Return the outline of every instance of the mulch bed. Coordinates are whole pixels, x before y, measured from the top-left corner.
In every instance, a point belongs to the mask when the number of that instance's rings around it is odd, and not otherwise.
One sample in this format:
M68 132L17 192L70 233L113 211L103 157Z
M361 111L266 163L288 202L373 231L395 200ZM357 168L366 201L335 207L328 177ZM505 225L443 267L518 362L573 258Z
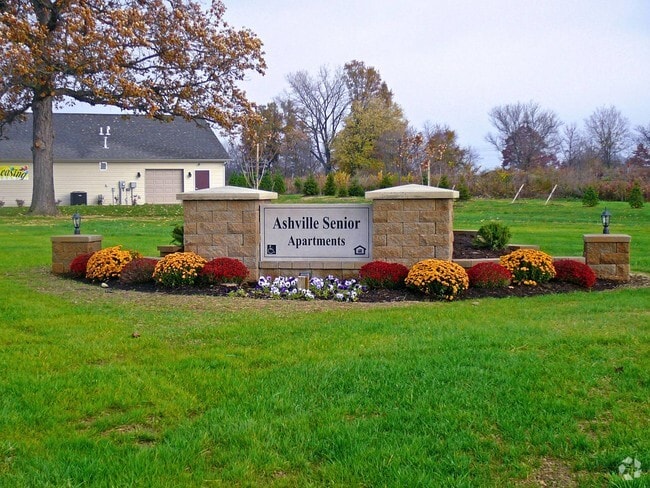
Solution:
M586 290L582 287L569 283L553 281L535 286L520 285L494 289L476 288L470 288L457 298L457 300L475 300L489 297L493 298L524 297L552 294L560 294ZM112 289L136 290L142 292L187 295L226 296L237 287L219 285L207 287L189 287L177 289L170 289L162 287L154 283L128 285L117 282L109 284ZM369 303L378 302L397 302L440 301L417 292L406 289L393 290L383 289L368 290L359 297L359 302ZM455 235L453 255L454 259L473 259L496 258L510 251L496 251L473 248L471 235ZM642 275L633 275L629 283L623 283L616 281L599 279L590 291L595 292L629 286L642 287L650 287L650 278Z

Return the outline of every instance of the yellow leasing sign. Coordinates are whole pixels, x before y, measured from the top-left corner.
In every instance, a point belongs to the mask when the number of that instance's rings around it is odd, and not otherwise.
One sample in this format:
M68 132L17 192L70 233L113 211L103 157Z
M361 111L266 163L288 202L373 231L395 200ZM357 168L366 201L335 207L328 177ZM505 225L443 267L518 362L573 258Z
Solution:
M29 180L29 169L27 165L23 166L0 166L0 180Z

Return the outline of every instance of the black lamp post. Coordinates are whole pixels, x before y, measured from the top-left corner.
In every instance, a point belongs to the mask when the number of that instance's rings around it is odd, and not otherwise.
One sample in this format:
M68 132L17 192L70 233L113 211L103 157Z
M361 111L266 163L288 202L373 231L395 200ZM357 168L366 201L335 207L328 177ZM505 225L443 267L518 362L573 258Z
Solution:
M75 236L80 234L80 229L81 217L79 213L74 213L72 217L74 228L74 232Z
M601 219L603 226L603 234L608 234L610 233L609 228L611 213L605 208L601 215Z

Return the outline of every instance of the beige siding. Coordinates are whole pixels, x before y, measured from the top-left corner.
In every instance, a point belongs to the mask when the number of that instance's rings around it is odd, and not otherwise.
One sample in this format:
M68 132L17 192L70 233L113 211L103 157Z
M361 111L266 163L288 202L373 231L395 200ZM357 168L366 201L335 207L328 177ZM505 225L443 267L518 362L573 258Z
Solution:
M211 187L225 186L225 164L220 162L151 162L125 163L108 161L106 171L100 171L100 163L55 163L54 172L55 197L63 205L69 205L71 192L86 192L88 205L97 205L99 195L103 195L104 205L117 204L115 199L119 197L118 181L125 181L127 188L132 181L136 185L132 193L137 204L149 203L145 199L146 170L157 169L174 169L182 171L183 191L192 191L194 187L194 173L196 169L209 170ZM29 162L30 172L30 180L21 181L7 180L0 180L0 200L4 201L6 206L16 206L16 199L24 199L26 207L31 204L33 167ZM129 204L131 200L131 191L122 193L122 204ZM180 203L174 199L173 203Z

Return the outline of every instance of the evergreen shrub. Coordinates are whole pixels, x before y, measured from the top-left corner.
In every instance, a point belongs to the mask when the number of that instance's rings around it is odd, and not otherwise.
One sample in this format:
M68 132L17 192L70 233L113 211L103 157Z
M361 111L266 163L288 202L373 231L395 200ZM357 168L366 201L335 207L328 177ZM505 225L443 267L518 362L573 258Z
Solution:
M490 222L480 227L474 240L473 244L478 247L494 250L501 250L506 247L511 237L511 233L508 227L498 222Z

